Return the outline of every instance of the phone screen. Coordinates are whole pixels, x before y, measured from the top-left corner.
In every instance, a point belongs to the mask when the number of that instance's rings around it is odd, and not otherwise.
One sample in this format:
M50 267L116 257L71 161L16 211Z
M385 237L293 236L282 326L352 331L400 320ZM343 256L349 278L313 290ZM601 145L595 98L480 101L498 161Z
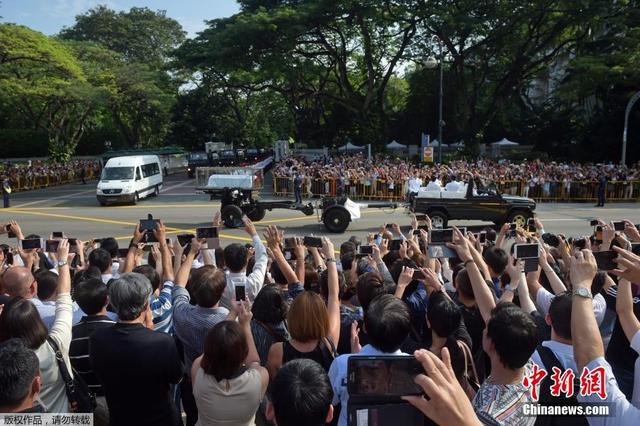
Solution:
M419 362L412 356L351 356L348 361L348 391L350 395L385 396L400 396L424 393L422 389L413 380L418 374L425 373Z
M127 248L119 248L118 251L118 257L123 259L127 257L129 249Z
M25 239L20 241L20 245L23 250L37 249L41 249L43 244L43 240L38 238L34 239Z
M393 229L394 225L393 223L388 223L390 224L386 224L386 229Z
M632 253L633 253L640 256L640 243L631 243L631 249Z
M486 239L487 235L485 231L483 231L479 233L479 238L478 236L479 242L480 244L484 244L486 243Z
M617 263L614 261L618 256L617 252L611 251L602 251L593 253L597 264L598 269L604 271L610 271L617 268Z
M148 231L152 231L156 229L156 225L159 223L159 219L141 219L140 222L139 228L141 232Z
M593 227L598 225L599 224L598 220L590 220L590 226L592 226Z
M425 215L416 215L416 220L419 221L426 221L427 216Z
M603 238L603 229L601 225L597 225L595 229L595 240L599 242L601 242Z
M64 233L59 231L54 231L56 232L52 232L52 237L53 239L60 238L64 238Z
M304 237L303 242L304 246L309 247L321 248L322 246L322 239L317 237Z
M359 254L365 255L369 255L373 254L373 247L369 245L359 246Z
M431 243L440 244L454 241L453 240L453 229L442 229L440 230L431 230Z
M236 301L246 300L244 299L246 298L245 291L245 285L235 285L235 293Z
M196 235L188 233L184 233L182 234L178 234L177 237L179 244L183 247L190 243L195 236Z
M58 240L47 240L45 244L45 251L49 253L53 253L57 251L60 241Z
M537 271L539 264L539 258L525 258L524 261L524 271L525 273Z
M13 232L10 224L6 224L5 227L5 229L7 233L8 238L16 238L16 234Z
M390 251L395 251L400 250L403 240L399 239L394 239L389 242L389 247L388 247Z
M202 228L196 228L196 235L198 239L202 239L217 238L219 237L218 232L218 228L216 227L206 227Z
M534 258L539 257L539 244L515 244L515 258L519 259Z
M511 223L509 229L511 231L515 231L517 228L517 224L513 223Z
M625 227L625 222L621 221L617 221L619 222L613 222L614 230L615 231L624 231Z
M586 239L584 238L573 239L572 245L576 248L580 250L582 250L586 248Z
M284 239L284 247L287 248L294 248L296 244L295 239L295 237L289 237Z

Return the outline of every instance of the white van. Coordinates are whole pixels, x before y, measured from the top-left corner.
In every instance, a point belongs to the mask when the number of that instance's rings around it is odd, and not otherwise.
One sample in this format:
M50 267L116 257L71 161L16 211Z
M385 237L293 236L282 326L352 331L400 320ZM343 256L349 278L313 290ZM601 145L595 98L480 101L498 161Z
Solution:
M102 171L101 177L97 187L96 195L99 203L104 206L110 201L126 201L135 204L142 198L149 196L157 196L163 185L163 178L161 165L158 156L152 155L117 157L108 160Z

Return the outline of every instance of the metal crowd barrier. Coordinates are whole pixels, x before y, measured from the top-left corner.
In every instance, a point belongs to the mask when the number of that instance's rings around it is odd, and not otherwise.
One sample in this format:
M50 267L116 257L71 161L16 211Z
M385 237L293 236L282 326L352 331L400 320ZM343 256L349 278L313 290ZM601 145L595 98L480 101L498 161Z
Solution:
M40 189L60 185L77 182L83 180L75 172L70 170L64 173L60 173L56 175L21 176L10 179L13 192L22 192L36 189ZM91 169L86 171L85 178L86 181L96 180L100 174L99 170L95 171Z
M302 185L303 197L314 196L331 196L346 195L353 199L388 200L401 200L405 198L405 182L397 182L375 179L361 180L348 183L341 189L336 178L314 178L309 181L305 180ZM289 177L283 177L273 176L273 195L280 196L293 196L293 178Z
M584 202L597 200L599 183L595 181L572 181L568 182L556 181L550 181L531 185L525 181L503 181L494 183L502 194L516 195L531 198L540 202L554 202L569 201ZM383 180L362 180L345 185L344 194L353 199L392 200L403 200L406 193L406 182L387 182ZM609 181L606 186L605 196L608 201L640 201L640 181ZM313 196L338 196L338 179L334 178L319 179L313 178L309 185L305 179L303 183L303 196L307 198L310 191ZM293 196L293 177L273 177L273 194L277 196Z

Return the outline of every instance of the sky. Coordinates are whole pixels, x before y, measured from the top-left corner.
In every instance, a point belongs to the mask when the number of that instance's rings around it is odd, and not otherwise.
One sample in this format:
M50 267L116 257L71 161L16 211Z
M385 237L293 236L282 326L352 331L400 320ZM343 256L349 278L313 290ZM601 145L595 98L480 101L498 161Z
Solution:
M147 7L153 10L166 10L168 16L178 21L188 33L189 38L195 36L197 32L205 28L204 21L217 18L231 16L239 11L239 7L235 0L91 0L0 0L0 22L8 22L20 24L49 35L57 34L64 26L72 26L76 15L81 14L98 5L103 4L117 11L128 10L132 7Z

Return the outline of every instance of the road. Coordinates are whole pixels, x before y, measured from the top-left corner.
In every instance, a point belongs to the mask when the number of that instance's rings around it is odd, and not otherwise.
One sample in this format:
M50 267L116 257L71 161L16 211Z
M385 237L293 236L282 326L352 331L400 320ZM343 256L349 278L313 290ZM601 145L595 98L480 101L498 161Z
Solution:
M199 226L209 226L214 213L219 207L219 201L209 201L208 196L195 193L194 180L188 180L184 174L171 176L165 180L165 185L159 197L146 199L135 206L126 205L103 207L98 205L95 195L96 182L68 185L12 195L12 209L0 209L0 224L12 219L18 220L26 234L37 234L46 238L52 231L63 231L66 235L84 240L112 236L118 239L121 247L126 247L136 224L150 213L156 218L163 219L171 234L190 231ZM259 231L271 223L283 228L288 236L303 236L313 234L317 236L329 236L337 247L353 235L364 239L368 233L377 231L382 223L397 223L404 227L409 225L410 219L403 209L393 211L370 209L362 211L362 218L351 224L345 235L327 234L323 225L319 224L316 216L305 216L298 211L278 210L268 212L264 220L256 225ZM635 223L640 223L639 205L633 203L609 204L604 208L596 208L591 204L548 203L538 205L536 212L544 224L547 232L560 233L571 236L586 235L593 232L587 221L597 216L607 220L629 219ZM225 229L221 234L222 243L250 241L247 235L242 229ZM469 222L452 222L452 224L469 225ZM1 235L0 242L7 242L6 235Z

